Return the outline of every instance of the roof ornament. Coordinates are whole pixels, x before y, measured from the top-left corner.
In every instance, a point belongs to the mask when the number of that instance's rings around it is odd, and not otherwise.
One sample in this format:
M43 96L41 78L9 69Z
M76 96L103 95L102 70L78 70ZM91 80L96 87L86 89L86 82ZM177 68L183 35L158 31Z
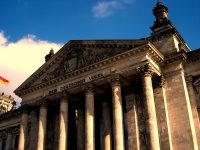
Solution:
M161 3L160 0L157 0L157 2L156 6L153 10L153 13L156 18L155 24L156 23L161 23L167 20L168 20L168 8Z
M54 55L54 51L52 47L49 53L49 55L48 53L45 57L45 61L47 61Z

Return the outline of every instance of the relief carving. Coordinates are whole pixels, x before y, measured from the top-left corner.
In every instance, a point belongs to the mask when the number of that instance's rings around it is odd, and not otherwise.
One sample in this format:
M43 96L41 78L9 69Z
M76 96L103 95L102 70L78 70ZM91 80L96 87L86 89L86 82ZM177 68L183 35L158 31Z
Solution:
M55 78L61 76L66 75L71 72L77 69L79 69L95 63L105 59L109 57L114 54L111 52L106 52L98 53L98 54L90 50L80 49L74 49L74 50L67 54L60 63L59 65L56 69L51 72L49 72L43 80L43 81L47 81Z

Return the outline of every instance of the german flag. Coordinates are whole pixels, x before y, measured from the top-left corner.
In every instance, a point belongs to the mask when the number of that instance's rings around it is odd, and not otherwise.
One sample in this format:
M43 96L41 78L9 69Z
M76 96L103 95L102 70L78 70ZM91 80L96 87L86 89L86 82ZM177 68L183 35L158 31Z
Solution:
M4 78L0 76L0 84L2 84L8 86L9 85L9 81Z

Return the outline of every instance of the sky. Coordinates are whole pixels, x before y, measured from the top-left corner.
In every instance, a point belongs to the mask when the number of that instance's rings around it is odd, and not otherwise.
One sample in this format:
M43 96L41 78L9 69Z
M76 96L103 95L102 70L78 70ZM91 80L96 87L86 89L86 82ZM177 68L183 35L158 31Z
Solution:
M9 86L0 85L0 92L3 92L7 95L11 95L16 101L20 103L21 99L12 92L18 87L42 65L45 63L44 55L48 54L51 48L56 52L65 44L71 40L80 40L123 39L138 39L150 36L151 32L150 28L155 20L152 10L156 5L157 0L72 0L1 0L0 9L0 76L10 81L9 82ZM175 0L161 0L162 4L168 7L169 15L168 17L182 36L191 50L200 49L200 0Z

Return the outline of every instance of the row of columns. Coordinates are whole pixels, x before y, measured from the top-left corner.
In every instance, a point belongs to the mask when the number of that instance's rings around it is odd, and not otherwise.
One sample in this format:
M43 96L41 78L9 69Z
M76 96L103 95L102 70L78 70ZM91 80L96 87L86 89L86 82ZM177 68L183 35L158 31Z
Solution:
M142 75L143 88L145 107L147 117L146 122L147 133L149 134L149 145L150 149L155 150L160 149L159 143L158 130L156 116L154 98L151 78L152 70L149 65L145 65L137 69ZM112 87L112 95L113 117L113 128L114 150L125 150L124 135L123 114L121 90L120 77L118 74L114 73L108 76L109 81ZM94 106L94 87L90 84L85 85L85 150L94 150L95 148L94 119L95 121ZM59 150L67 150L67 141L68 107L68 101L69 97L65 93L61 96L60 107L60 121L59 146ZM38 139L37 150L44 150L45 148L46 125L47 119L46 121L47 115L47 105L46 101L41 101L40 106L39 124ZM106 111L102 116L104 121L103 121L104 139L104 149L107 150L112 149L111 142L111 129L110 122L105 122L110 120L108 112L109 106L105 103L103 103L103 107ZM22 114L22 118L20 130L19 150L25 150L26 139L28 123L28 114L26 110Z

